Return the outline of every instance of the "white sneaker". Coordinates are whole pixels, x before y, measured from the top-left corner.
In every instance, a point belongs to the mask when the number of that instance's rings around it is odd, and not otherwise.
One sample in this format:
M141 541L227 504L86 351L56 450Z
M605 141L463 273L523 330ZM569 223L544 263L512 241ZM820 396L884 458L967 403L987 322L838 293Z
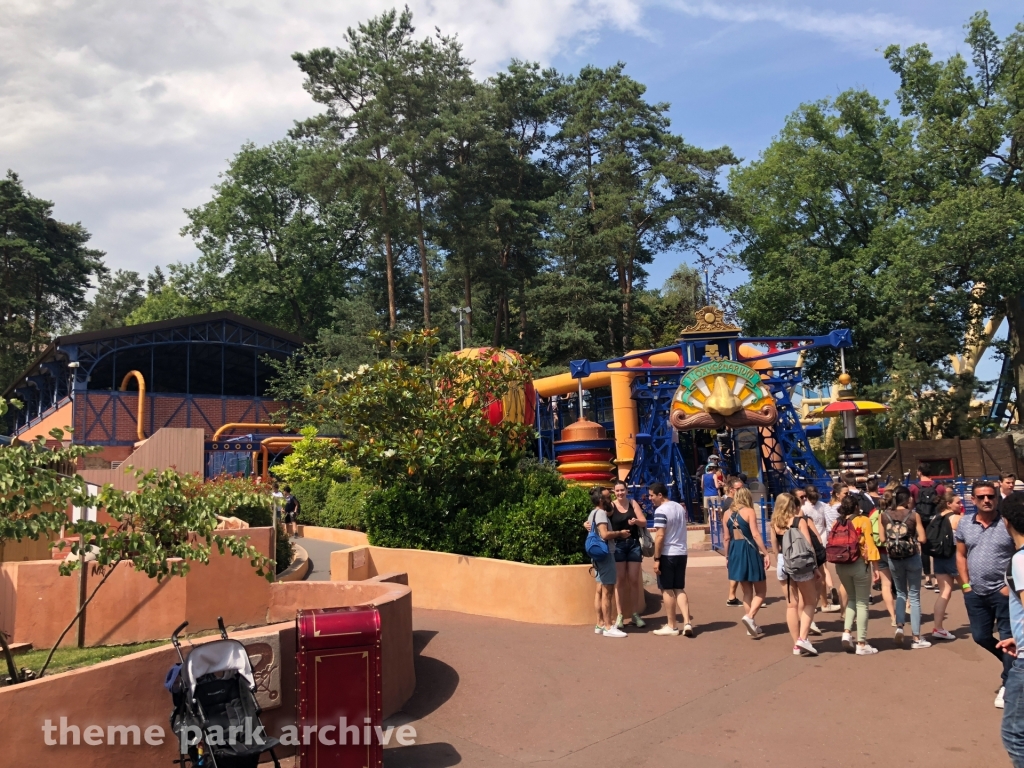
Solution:
M922 637L911 644L911 649L923 649L931 647L932 643Z
M683 635L689 638L694 638L694 631L692 626L690 623L686 623L683 628Z
M614 627L611 628L604 631L603 636L606 637L619 638L623 638L628 637L626 633Z
M796 645L801 651L809 654L815 656L819 655L816 649L808 640L798 640Z
M844 650L848 652L854 651L854 644L851 632L844 632L842 636L841 643Z
M594 632L599 635L604 633L604 628L600 625L595 625Z
M841 610L841 606L837 604L832 604L830 603L825 606L823 610L825 612L837 612Z
M874 648L874 647L867 644L862 645L858 645L855 651L856 655L872 655L878 653L878 649Z
M897 646L903 647L904 641L904 629L902 626L898 626L895 631L894 636L894 640Z
M955 640L957 637L950 632L944 629L938 630L933 630L932 637L937 639L951 641Z
M793 647L793 651L792 652L794 656L800 656L804 655L802 650L798 645L794 645Z
M809 629L809 632L817 636L821 636L823 633L821 629L815 624L817 623L812 622Z
M998 691L995 699L994 706L1000 709L1004 709L1004 700L1005 686L1001 686Z
M757 633L757 628L755 622L748 615L744 615L741 620L747 632L748 636L752 637L756 637Z
M679 630L673 627L669 627L667 625L653 631L653 635L666 636L676 636L680 634Z

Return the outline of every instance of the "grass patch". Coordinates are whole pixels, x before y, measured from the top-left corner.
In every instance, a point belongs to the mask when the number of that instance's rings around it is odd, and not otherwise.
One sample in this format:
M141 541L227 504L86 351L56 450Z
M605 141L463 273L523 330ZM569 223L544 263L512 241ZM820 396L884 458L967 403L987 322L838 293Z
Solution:
M61 648L56 651L47 671L47 675L90 666L105 661L168 644L168 640L162 640L135 644L81 648ZM38 671L45 662L49 649L26 652L15 656L14 659L18 669L26 668ZM0 653L0 684L9 675Z

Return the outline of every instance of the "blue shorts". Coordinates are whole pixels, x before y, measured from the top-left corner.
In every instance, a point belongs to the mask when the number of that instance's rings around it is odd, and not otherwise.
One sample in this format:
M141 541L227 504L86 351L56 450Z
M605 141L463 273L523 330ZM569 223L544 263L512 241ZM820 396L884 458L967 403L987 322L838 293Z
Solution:
M956 555L946 558L933 557L933 572L937 575L950 575L954 577L958 575L956 560Z
M638 563L642 561L642 551L639 543L636 539L631 538L617 541L614 553L614 560L617 562L636 562Z
M616 584L616 572L615 559L609 555L598 561L592 561L595 572L595 580L600 584L610 586Z

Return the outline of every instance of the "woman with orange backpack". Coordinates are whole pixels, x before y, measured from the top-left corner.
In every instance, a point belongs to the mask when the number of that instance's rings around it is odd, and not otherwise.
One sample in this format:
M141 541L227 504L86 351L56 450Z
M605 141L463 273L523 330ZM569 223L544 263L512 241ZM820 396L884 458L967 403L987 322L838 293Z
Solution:
M844 618L843 648L859 655L871 655L877 653L877 649L867 643L867 630L871 584L878 579L877 565L879 553L872 536L870 520L863 512L856 498L848 495L840 503L839 516L829 533L826 554L829 562L835 564L837 574L847 593L848 597ZM856 619L857 639L855 648L851 630Z

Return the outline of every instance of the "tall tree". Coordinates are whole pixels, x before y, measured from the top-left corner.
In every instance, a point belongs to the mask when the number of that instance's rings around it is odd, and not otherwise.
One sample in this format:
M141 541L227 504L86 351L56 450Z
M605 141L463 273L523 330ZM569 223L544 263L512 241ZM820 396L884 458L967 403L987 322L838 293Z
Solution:
M869 393L891 400L901 408L896 432L931 437L934 417L955 411L948 388L958 380L948 367L948 355L960 348L966 327L961 304L946 291L947 276L929 261L909 219L915 211L902 190L912 188L923 167L910 125L887 114L884 104L866 92L849 91L834 100L805 105L787 119L785 126L757 161L730 174L730 188L741 211L739 259L752 278L738 293L741 317L748 332L770 334L826 333L842 326L853 330L853 346L844 356L855 381ZM839 368L836 355L811 356L806 365L812 380L833 382ZM953 429L950 419L943 417L940 429Z
M109 280L101 280L93 300L86 307L80 330L88 331L122 327L126 324L129 316L142 305L146 298L143 290L144 281L136 271L118 269Z
M85 297L92 279L106 274L101 251L85 247L91 236L80 223L70 224L58 221L52 217L53 203L35 197L25 189L17 174L9 170L0 183L0 321L0 386L5 388L39 352L57 329L76 326L79 313L85 308Z
M552 70L541 71L538 65L513 61L506 72L501 72L477 88L472 99L465 100L450 116L436 203L434 238L448 256L448 277L459 284L459 304L473 309L470 319L482 326L488 317L492 322L491 345L522 344L526 333L525 289L542 264L541 233L545 218L545 198L553 189L554 175L538 157L544 148L550 115L550 95L558 78ZM474 305L475 284L480 284L485 300ZM517 318L513 319L512 308L518 306Z
M471 98L474 84L457 40L439 34L433 39L416 40L411 13L407 7L400 14L394 9L346 31L344 46L334 49L323 48L292 55L306 77L304 86L316 102L326 105L325 113L298 124L293 134L333 146L337 152L336 183L362 201L364 214L372 220L384 246L389 292L390 327L394 330L398 323L395 289L396 241L411 235L419 254L424 327L430 327L430 263L425 210L433 194L439 154L448 137L447 124L461 102Z
M1007 322L1009 348L1019 413L1024 409L1024 22L1002 41L993 32L986 12L976 13L966 25L971 64L958 53L943 61L934 61L927 45L913 45L905 51L893 45L884 53L893 71L900 76L899 104L913 131L920 156L920 172L909 176L906 193L914 207L911 222L926 258L945 277L944 292L963 305L969 323L956 361L958 369L970 375L1005 315Z
M190 221L181 232L194 238L202 255L195 265L176 265L171 267L173 289L194 298L194 303L227 308L312 338L331 321L331 299L345 296L363 258L362 228L351 206L332 192L325 192L307 177L318 160L316 148L305 148L292 141L281 141L262 148L247 143L232 160L210 203L186 211Z
M609 260L618 285L620 310L617 351L626 352L631 346L634 289L643 286L646 275L644 268L656 254L704 243L706 228L712 225L724 209L725 197L716 180L720 170L736 161L728 147L707 151L686 144L681 137L670 132L669 104L646 102L644 86L623 73L624 63L603 69L587 66L576 77L568 78L557 96L558 132L553 136L549 153L573 191L566 200L581 199L585 207L565 209L554 220L565 226L574 218L582 218L589 249L596 258Z

